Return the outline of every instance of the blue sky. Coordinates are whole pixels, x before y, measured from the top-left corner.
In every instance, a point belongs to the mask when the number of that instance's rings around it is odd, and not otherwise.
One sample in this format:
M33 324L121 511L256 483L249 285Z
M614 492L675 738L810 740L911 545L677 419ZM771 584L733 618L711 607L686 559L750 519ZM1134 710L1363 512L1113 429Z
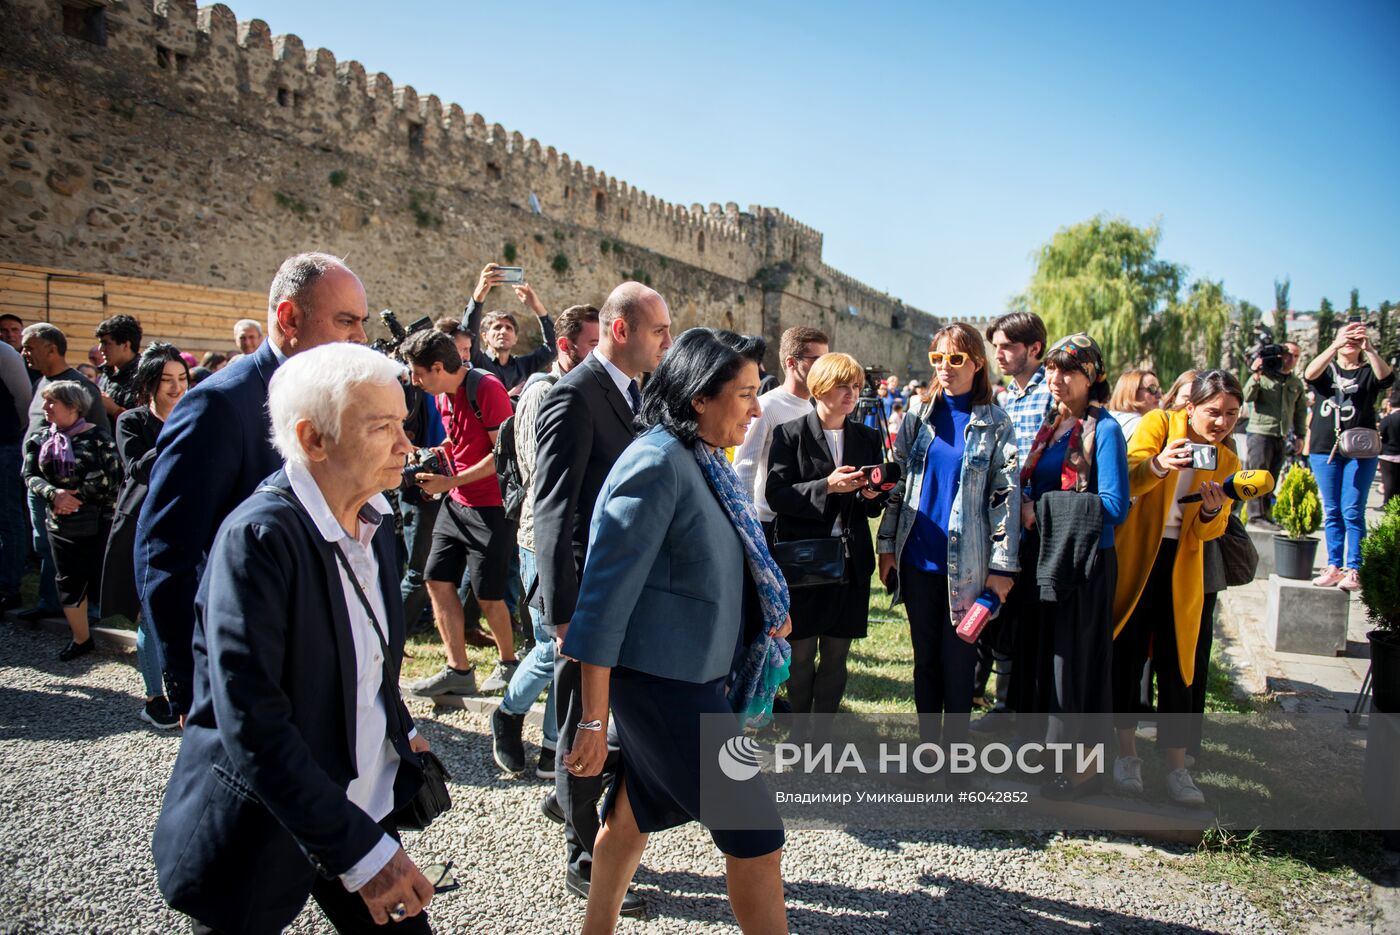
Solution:
M1029 280L1032 253L1058 229L1101 212L1163 227L1160 255L1224 283L1231 294L1271 308L1274 277L1291 276L1294 308L1314 308L1322 295L1343 306L1353 285L1367 306L1400 297L1400 5L1394 2L841 4L816 2L596 3L374 3L363 0L231 0L235 13L324 48L507 127L674 203L771 204L824 232L828 264L944 318L998 312Z

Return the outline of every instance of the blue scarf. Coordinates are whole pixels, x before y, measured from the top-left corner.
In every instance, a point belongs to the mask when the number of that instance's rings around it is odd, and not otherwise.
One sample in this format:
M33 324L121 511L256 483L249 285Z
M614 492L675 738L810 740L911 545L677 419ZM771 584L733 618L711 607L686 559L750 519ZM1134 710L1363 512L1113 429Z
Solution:
M769 552L764 534L751 498L722 452L698 443L694 446L696 459L708 483L740 537L749 571L756 585L763 616L763 631L749 648L729 691L730 704L749 726L761 726L770 720L773 701L777 689L787 677L791 651L787 642L775 635L787 618L790 606L789 592L780 568Z

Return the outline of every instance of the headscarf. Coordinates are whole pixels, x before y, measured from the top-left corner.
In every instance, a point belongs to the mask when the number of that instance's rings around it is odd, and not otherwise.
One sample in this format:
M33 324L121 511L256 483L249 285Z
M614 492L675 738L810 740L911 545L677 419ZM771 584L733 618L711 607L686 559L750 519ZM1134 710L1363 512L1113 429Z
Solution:
M1083 419L1077 419L1069 432L1068 447L1061 471L1061 490L1081 492L1087 491L1092 470L1097 423L1104 411L1101 404L1091 402ZM1107 382L1102 353L1096 343L1087 333L1077 333L1062 338L1047 351L1045 358L1063 352L1077 363L1092 385ZM1061 413L1059 405L1053 405L1049 410L1041 427L1038 431L1021 473L1022 486L1029 486L1035 468L1064 419L1074 418Z
M76 462L71 438L91 425L80 416L67 430L61 430L51 423L48 432L40 447L39 462L41 470L46 469L49 476L60 482L69 480L76 474Z
M786 641L774 635L787 619L790 606L789 592L780 568L771 555L751 497L720 450L712 451L702 443L697 443L693 450L702 472L741 539L748 569L755 583L763 618L762 632L748 651L729 694L730 705L744 717L746 723L757 727L768 721L777 688L784 680L791 651Z

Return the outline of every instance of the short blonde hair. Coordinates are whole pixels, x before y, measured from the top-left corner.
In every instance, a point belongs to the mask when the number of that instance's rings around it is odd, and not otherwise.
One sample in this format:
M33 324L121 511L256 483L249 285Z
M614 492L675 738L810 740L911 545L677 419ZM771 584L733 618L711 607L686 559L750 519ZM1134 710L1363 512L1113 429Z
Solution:
M814 398L823 396L839 385L864 382L864 372L860 363L852 356L845 353L836 352L826 354L815 361L807 376L807 388Z

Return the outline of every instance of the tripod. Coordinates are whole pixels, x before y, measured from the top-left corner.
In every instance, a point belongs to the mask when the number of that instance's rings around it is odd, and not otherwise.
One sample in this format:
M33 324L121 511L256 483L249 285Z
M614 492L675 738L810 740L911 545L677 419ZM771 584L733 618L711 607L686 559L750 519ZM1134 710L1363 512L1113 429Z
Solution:
M893 446L883 402L878 395L877 390L881 376L881 372L872 368L865 368L865 384L851 417L852 420L863 424L873 415L874 426L881 436L881 445L887 461L893 461Z

